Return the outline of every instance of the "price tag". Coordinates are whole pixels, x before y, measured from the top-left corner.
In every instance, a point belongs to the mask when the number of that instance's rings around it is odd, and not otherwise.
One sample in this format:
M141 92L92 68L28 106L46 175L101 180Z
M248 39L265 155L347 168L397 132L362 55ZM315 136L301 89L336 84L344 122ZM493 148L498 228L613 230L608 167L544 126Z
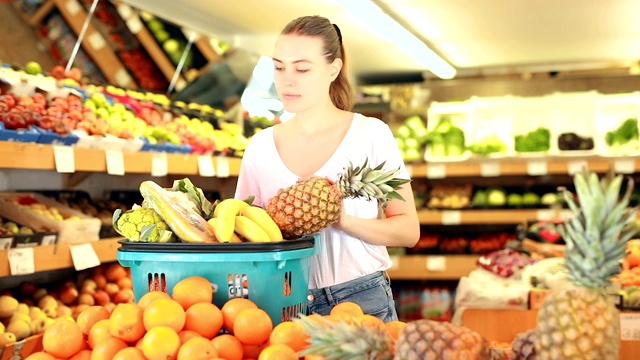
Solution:
M444 210L443 212L442 210L441 220L443 225L459 225L461 222L461 212L457 210Z
M500 176L500 170L501 172L500 163L498 162L483 162L481 165L481 176L484 177L496 177Z
M616 173L623 174L631 174L635 172L635 159L617 159L614 163L614 170Z
M409 178L413 178L413 166L411 165L405 165L405 167L409 176Z
M0 250L6 250L10 249L13 242L13 237L7 237L5 238L0 238Z
M183 79L181 78L176 81L175 89L179 91L180 90L184 89L188 83Z
M33 274L35 270L34 251L32 246L28 248L17 248L8 250L8 259L10 267L10 271L11 275L22 275Z
M130 31L134 34L136 34L142 29L143 25L140 19L136 16L135 16L133 17L132 17L126 21L126 24Z
M126 69L122 68L116 72L114 76L117 84L122 87L127 87L130 82L131 82L131 78Z
M54 159L57 173L75 173L75 167L74 148L70 146L53 145Z
M167 154L163 152L161 153L152 153L152 166L151 175L155 177L159 177L166 176L168 172Z
M553 220L557 218L557 211L556 211L552 209L541 209L536 211L536 219L540 221L546 221Z
M77 272L79 271L95 267L100 265L101 263L91 243L82 243L84 244L72 245L70 246L70 250L73 264Z
M53 245L55 244L57 239L57 235L44 235L41 243L43 246L48 245Z
M74 0L68 0L65 5L66 10L68 11L71 16L75 16L76 15L82 10L81 6L78 1Z
M117 4L117 10L121 17L121 18L126 19L127 19L131 16L133 12L131 7L127 5L123 4L119 4L118 6Z
M620 313L620 326L621 336L620 340L625 341L635 341L640 340L640 313Z
M105 150L106 157L107 173L110 175L118 175L122 176L125 175L124 160L122 151L116 150Z
M446 177L446 168L445 164L427 164L427 178L430 179L441 179Z
M216 176L216 172L214 167L213 164L212 157L207 155L202 155L198 156L198 163L199 175L203 177L212 177Z
M544 160L532 160L527 163L527 174L531 176L538 176L547 175L548 171L547 166L547 162Z
M217 176L221 178L226 178L230 176L230 171L229 162L227 157L217 157Z
M443 256L428 256L426 262L426 266L428 271L437 272L442 272L446 271L446 258Z
M95 51L99 51L100 50L106 46L106 42L102 36L99 32L96 31L87 36L87 40L91 46Z
M395 270L399 269L400 257L397 255L394 255L390 256L391 263L391 267L388 269L391 270Z
M567 173L570 175L574 175L581 172L584 169L588 169L588 165L587 161L583 160L576 160L572 161L569 161L567 167Z

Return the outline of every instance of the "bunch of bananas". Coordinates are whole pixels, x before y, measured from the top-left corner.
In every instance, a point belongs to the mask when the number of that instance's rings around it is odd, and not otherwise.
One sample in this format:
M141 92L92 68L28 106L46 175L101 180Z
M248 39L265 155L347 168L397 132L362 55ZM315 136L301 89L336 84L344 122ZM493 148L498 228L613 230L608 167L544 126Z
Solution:
M213 227L215 235L219 242L265 242L282 241L283 237L280 229L268 213L261 207L249 205L249 203L245 201L237 199L224 199L215 206L213 217L207 221Z

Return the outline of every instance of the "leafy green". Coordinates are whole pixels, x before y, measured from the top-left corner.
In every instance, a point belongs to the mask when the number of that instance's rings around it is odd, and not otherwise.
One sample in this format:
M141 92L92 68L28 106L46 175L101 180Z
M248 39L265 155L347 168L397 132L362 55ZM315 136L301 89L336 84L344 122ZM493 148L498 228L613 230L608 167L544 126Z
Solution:
M194 185L187 177L183 179L174 181L173 187L170 190L184 193L188 196L189 200L194 203L201 216L207 220L213 217L213 212L214 206L210 201L206 199L202 190Z
M518 152L535 152L548 151L550 148L550 132L547 128L539 127L537 129L522 135L517 135L515 138L515 150Z
M639 138L638 124L636 118L629 118L622 123L619 127L614 130L610 131L605 134L605 141L607 145L611 147L616 146L624 145L633 140L638 140Z

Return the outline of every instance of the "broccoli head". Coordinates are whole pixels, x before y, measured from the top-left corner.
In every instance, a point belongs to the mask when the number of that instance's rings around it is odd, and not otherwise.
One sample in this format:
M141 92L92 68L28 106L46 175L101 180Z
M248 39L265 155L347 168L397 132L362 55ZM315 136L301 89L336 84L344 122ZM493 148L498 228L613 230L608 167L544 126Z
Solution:
M123 213L119 209L114 212L113 223L114 229L121 235L131 241L154 242L170 242L174 240L173 236L167 224L156 211L150 208L142 207L138 207Z

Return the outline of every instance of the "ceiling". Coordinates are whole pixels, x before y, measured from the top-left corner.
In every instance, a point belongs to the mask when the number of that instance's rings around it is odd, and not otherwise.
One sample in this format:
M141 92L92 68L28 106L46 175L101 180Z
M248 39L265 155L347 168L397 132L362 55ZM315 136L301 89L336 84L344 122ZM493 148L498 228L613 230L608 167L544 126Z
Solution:
M457 77L513 73L524 73L631 67L637 72L640 58L640 1L630 0L374 0L399 22L403 24L458 70ZM341 6L338 0L295 1L291 0L124 0L124 2L204 35L230 41L235 46L251 49L263 55L270 55L278 32L291 20L302 15L320 15L328 17L341 28L351 70L358 78L400 76L415 74L429 78L434 78L420 63L404 53L385 38L385 29L371 28Z

